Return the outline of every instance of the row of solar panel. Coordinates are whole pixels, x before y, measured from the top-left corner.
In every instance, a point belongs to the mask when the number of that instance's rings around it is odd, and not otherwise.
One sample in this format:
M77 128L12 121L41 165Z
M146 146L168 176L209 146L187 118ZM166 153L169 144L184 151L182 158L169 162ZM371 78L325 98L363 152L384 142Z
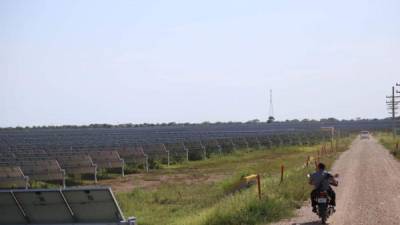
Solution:
M125 163L134 163L141 164L148 170L148 162L149 158L159 160L169 165L171 160L189 160L205 158L214 153L227 153L237 148L243 148L279 145L286 144L298 144L302 141L310 144L311 137L303 140L289 136L285 139L272 139L268 136L260 137L248 137L213 140L209 140L205 142L176 143L156 144L144 146L147 148L146 154L143 146L121 148L117 151L111 151L105 150L101 151L63 150L45 150L41 149L35 150L9 150L0 152L0 165L15 169L10 170L4 169L0 171L0 184L4 187L27 187L28 180L51 181L60 181L65 185L66 175L87 174L93 174L94 181L97 181L97 170L102 169L120 168L123 176ZM313 141L320 141L323 136L315 136Z
M97 182L97 173L98 169L121 168L122 174L124 169L125 162L116 151L104 151L100 152L90 152L90 154L84 154L80 152L64 155L62 153L50 156L42 157L37 156L30 158L25 158L3 159L0 165L0 188L11 187L20 188L29 186L29 180L40 181L59 181L64 187L65 185L66 175L89 174L93 174L94 181Z
M180 150L184 150L185 146L192 146L200 144L205 146L210 145L216 145L215 142L218 142L226 148L232 143L235 144L240 145L247 142L249 144L254 146L258 144L256 139L269 139L269 141L274 143L281 142L286 142L296 141L296 139L304 140L309 139L320 139L324 134L320 132L309 132L305 133L297 133L282 135L272 135L264 136L260 135L252 136L230 137L215 139L201 139L189 141L185 140L170 140L165 142L153 143L150 142L142 144L133 143L129 144L123 144L115 140L115 142L105 146L100 142L98 144L88 145L79 140L71 144L60 142L58 143L56 138L53 142L48 141L44 142L40 140L33 141L29 139L24 139L15 144L3 144L2 148L0 144L0 151L11 150L15 151L18 150L35 150L42 149L54 151L55 150L70 150L70 149L86 151L103 149L112 150L118 150L125 147L142 146L145 152L150 155L152 151L157 151L157 145L163 144L167 146L171 152L175 149ZM177 143L180 147L176 148ZM145 138L142 142L146 142Z
M136 162L137 158L141 160L146 157L153 159L165 158L167 153L176 159L197 160L205 157L204 152L211 154L215 152L221 153L224 152L230 152L237 148L248 148L250 147L257 148L263 145L269 147L279 145L302 144L312 144L317 142L326 137L320 134L310 134L308 135L277 136L241 137L237 138L215 139L205 141L172 143L158 144L150 144L130 147L110 148L76 148L65 150L66 149L48 148L44 149L40 148L26 149L4 149L0 151L0 155L3 162L16 161L22 161L33 158L50 159L54 158L59 160L64 167L71 167L63 164L67 164L72 160L68 160L70 155L87 154L93 158L96 164L101 164L102 159L106 159L104 151L114 155L116 150L120 156L127 162Z
M310 136L310 133L317 133L320 131L312 130L298 130L294 129L274 131L275 130L260 130L256 132L250 131L234 131L229 132L217 131L205 133L188 132L182 133L172 133L167 132L149 133L148 132L140 133L135 132L132 134L125 132L113 134L103 135L104 128L97 132L95 128L89 136L87 132L80 135L75 135L80 133L78 130L63 134L59 134L57 130L52 133L40 132L40 135L35 132L29 132L14 134L0 134L0 150L7 148L15 150L22 150L38 148L49 148L53 149L57 148L68 149L72 148L74 149L97 148L101 147L108 148L120 148L126 146L146 145L151 144L182 143L188 143L196 141L200 141L207 142L211 140L238 139L243 137L247 138L268 136L272 139L286 138L284 136Z

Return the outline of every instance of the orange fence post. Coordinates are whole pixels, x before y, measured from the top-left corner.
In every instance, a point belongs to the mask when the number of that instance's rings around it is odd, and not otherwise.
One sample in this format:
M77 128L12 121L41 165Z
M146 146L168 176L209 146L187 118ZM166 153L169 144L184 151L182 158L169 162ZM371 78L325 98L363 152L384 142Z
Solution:
M258 189L259 200L261 200L261 187L260 176L258 173L257 177Z
M284 173L284 165L281 165L281 178L280 183L284 182L283 181Z
M250 187L248 186L255 183L252 182L257 182L258 192L258 196L261 201L261 194L262 196L261 189L261 179L259 174L252 174L254 175L250 175L243 178L242 179L238 184L237 186L242 186L243 182L244 182L245 185L246 183L246 187Z

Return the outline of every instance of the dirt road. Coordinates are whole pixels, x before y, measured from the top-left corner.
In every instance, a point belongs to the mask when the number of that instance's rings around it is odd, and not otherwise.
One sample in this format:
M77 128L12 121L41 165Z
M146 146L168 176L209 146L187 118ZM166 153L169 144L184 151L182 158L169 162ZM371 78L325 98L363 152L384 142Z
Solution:
M332 168L332 173L340 173L339 182L339 187L335 189L337 196L337 212L327 222L332 225L400 225L400 163L393 158L388 151L383 148L374 138L369 140L356 140L352 145L350 149L341 155ZM311 212L311 208L308 204L297 211L298 216L290 220L282 221L273 225L291 225L295 224L308 225L320 224L317 216Z

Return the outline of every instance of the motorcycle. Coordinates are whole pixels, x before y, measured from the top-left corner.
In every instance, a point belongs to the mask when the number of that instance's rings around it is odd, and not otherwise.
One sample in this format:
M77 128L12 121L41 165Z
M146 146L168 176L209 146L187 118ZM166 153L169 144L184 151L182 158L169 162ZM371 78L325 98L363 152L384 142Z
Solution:
M335 209L332 205L328 204L331 202L331 199L327 191L317 191L319 192L315 195L315 199L314 199L317 204L317 209L316 214L318 215L321 220L322 224L326 224L327 219L332 215L335 213ZM337 186L338 186L338 182L336 181L330 181L330 185ZM335 179L336 178L340 176L337 174L334 175ZM310 174L306 177L310 178Z

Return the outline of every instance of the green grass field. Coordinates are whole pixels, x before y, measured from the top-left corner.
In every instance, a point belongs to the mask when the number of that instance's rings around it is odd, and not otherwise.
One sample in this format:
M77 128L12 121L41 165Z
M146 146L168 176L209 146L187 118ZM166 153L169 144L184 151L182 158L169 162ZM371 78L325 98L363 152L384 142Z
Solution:
M317 150L321 148L321 144L313 146L302 146L282 147L271 149L244 151L239 151L226 155L214 157L204 161L189 162L154 171L147 175L146 180L159 175L165 176L165 180L155 187L143 188L136 188L132 191L117 193L117 197L124 214L136 216L140 225L177 224L209 225L232 224L262 224L291 216L296 208L300 207L304 201L308 199L311 188L307 183L306 174L313 171L315 167L303 168L308 156L315 156ZM262 200L258 199L256 186L233 194L228 191L241 177L251 174L260 174L262 186ZM342 138L338 152L325 156L320 160L330 166L341 151L346 150L352 138ZM280 184L280 166L285 165L285 174L284 181ZM169 179L169 177L178 177L183 174L182 179Z
M399 143L400 145L400 136L396 136L398 137L395 139L393 137L392 133L386 132L381 132L377 134L376 135L376 136L382 145L392 153L396 158L400 159L400 149L397 149L396 151L396 143Z

